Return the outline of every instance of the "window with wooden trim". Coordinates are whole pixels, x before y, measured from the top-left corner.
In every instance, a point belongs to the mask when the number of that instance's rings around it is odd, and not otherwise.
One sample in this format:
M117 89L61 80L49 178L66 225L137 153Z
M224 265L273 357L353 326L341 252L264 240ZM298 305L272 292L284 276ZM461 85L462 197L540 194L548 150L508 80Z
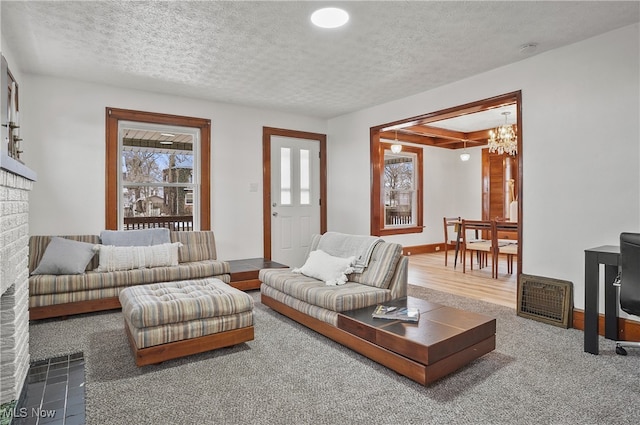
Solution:
M164 227L173 230L210 230L210 224L210 157L210 121L204 119L107 108L107 140L106 165L107 173L106 196L106 219L105 228L125 230L158 227Z
M416 182L417 155L413 153L402 152L396 153L385 149L384 160L384 174L383 179L384 201L385 214L384 215L384 223L385 229L395 228L407 226L415 226L417 221Z
M371 234L380 236L396 234L419 233L423 231L423 219L422 215L423 207L423 148L404 145L399 153L392 152L390 143L379 141L375 156L373 164Z

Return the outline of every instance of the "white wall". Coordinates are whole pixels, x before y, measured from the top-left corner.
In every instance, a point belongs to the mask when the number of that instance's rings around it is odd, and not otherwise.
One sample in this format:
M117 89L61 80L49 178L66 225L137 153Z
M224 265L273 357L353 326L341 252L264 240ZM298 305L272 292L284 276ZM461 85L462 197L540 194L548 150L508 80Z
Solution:
M574 306L584 309L584 250L604 244L617 244L621 231L638 231L640 222L640 106L639 25L635 24L567 47L547 52L495 70L420 94L329 120L329 227L334 230L368 234L370 221L369 194L369 127L427 113L518 90L522 90L523 132L523 272L573 281L574 287ZM424 234L388 237L407 246L433 242L429 226L442 227L430 217ZM442 196L434 196L430 202L446 202ZM349 185L343 185L347 169Z
M461 151L438 148L428 146L424 148L424 233L403 237L413 242L403 242L405 246L440 243L444 241L443 217L449 217L460 216L469 219L481 219L482 212L481 207L481 152L480 148L468 149L471 156L470 161L462 162L459 157Z
M326 133L326 121L318 119L230 105L41 76L24 75L22 99L25 111L22 121L26 163L38 173L38 180L31 195L30 234L74 234L97 233L105 227L105 107L112 107L190 116L212 119L211 172L212 228L215 232L219 258L228 259L261 257L263 253L262 200L262 127L267 126L322 133ZM257 192L249 192L250 183L259 183Z
M459 158L460 150L454 151L454 157L452 161L452 167L455 171L454 179L451 186L455 191L455 208L448 212L447 216L458 216L471 219L482 219L482 147L466 149L471 156L468 162L462 162Z

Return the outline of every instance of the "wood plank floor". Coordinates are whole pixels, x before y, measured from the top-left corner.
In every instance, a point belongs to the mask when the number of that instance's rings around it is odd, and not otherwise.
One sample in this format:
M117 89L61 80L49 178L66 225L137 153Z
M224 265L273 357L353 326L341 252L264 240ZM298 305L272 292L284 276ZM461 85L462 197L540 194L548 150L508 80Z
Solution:
M514 275L507 274L507 267L506 258L501 258L499 262L498 279L491 278L491 262L488 266L478 270L474 262L474 270L469 270L468 261L466 273L463 273L462 266L459 258L457 268L453 268L453 255L449 251L448 266L444 266L444 251L430 254L421 254L409 256L408 282L414 285L485 301L516 309L517 299L516 263L514 259Z

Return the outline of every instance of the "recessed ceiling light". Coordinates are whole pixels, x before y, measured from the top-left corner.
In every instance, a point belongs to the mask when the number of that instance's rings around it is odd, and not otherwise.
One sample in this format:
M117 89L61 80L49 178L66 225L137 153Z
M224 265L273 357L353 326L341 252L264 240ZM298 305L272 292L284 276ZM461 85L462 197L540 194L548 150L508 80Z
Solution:
M175 137L175 134L167 133L161 133L161 136L170 137Z
M345 10L337 8L330 7L317 10L311 15L311 20L313 24L319 27L324 28L336 28L344 25L348 22L349 18L348 14Z
M170 145L174 143L171 141L160 141L160 144L165 145Z

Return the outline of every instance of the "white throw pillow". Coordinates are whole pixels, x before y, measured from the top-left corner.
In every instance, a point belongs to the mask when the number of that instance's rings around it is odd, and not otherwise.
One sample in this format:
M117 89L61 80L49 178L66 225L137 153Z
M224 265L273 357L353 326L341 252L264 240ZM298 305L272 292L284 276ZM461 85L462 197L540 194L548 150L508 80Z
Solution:
M353 269L352 265L355 259L354 255L347 258L334 257L321 250L311 251L305 263L301 268L297 268L291 271L297 273L301 273L309 277L315 278L320 280L325 281L326 285L343 285L348 281L347 274L353 273Z
M96 245L96 249L99 253L99 266L94 270L97 272L106 272L166 266L178 266L178 248L182 246L182 243L177 242L148 246L122 246Z

